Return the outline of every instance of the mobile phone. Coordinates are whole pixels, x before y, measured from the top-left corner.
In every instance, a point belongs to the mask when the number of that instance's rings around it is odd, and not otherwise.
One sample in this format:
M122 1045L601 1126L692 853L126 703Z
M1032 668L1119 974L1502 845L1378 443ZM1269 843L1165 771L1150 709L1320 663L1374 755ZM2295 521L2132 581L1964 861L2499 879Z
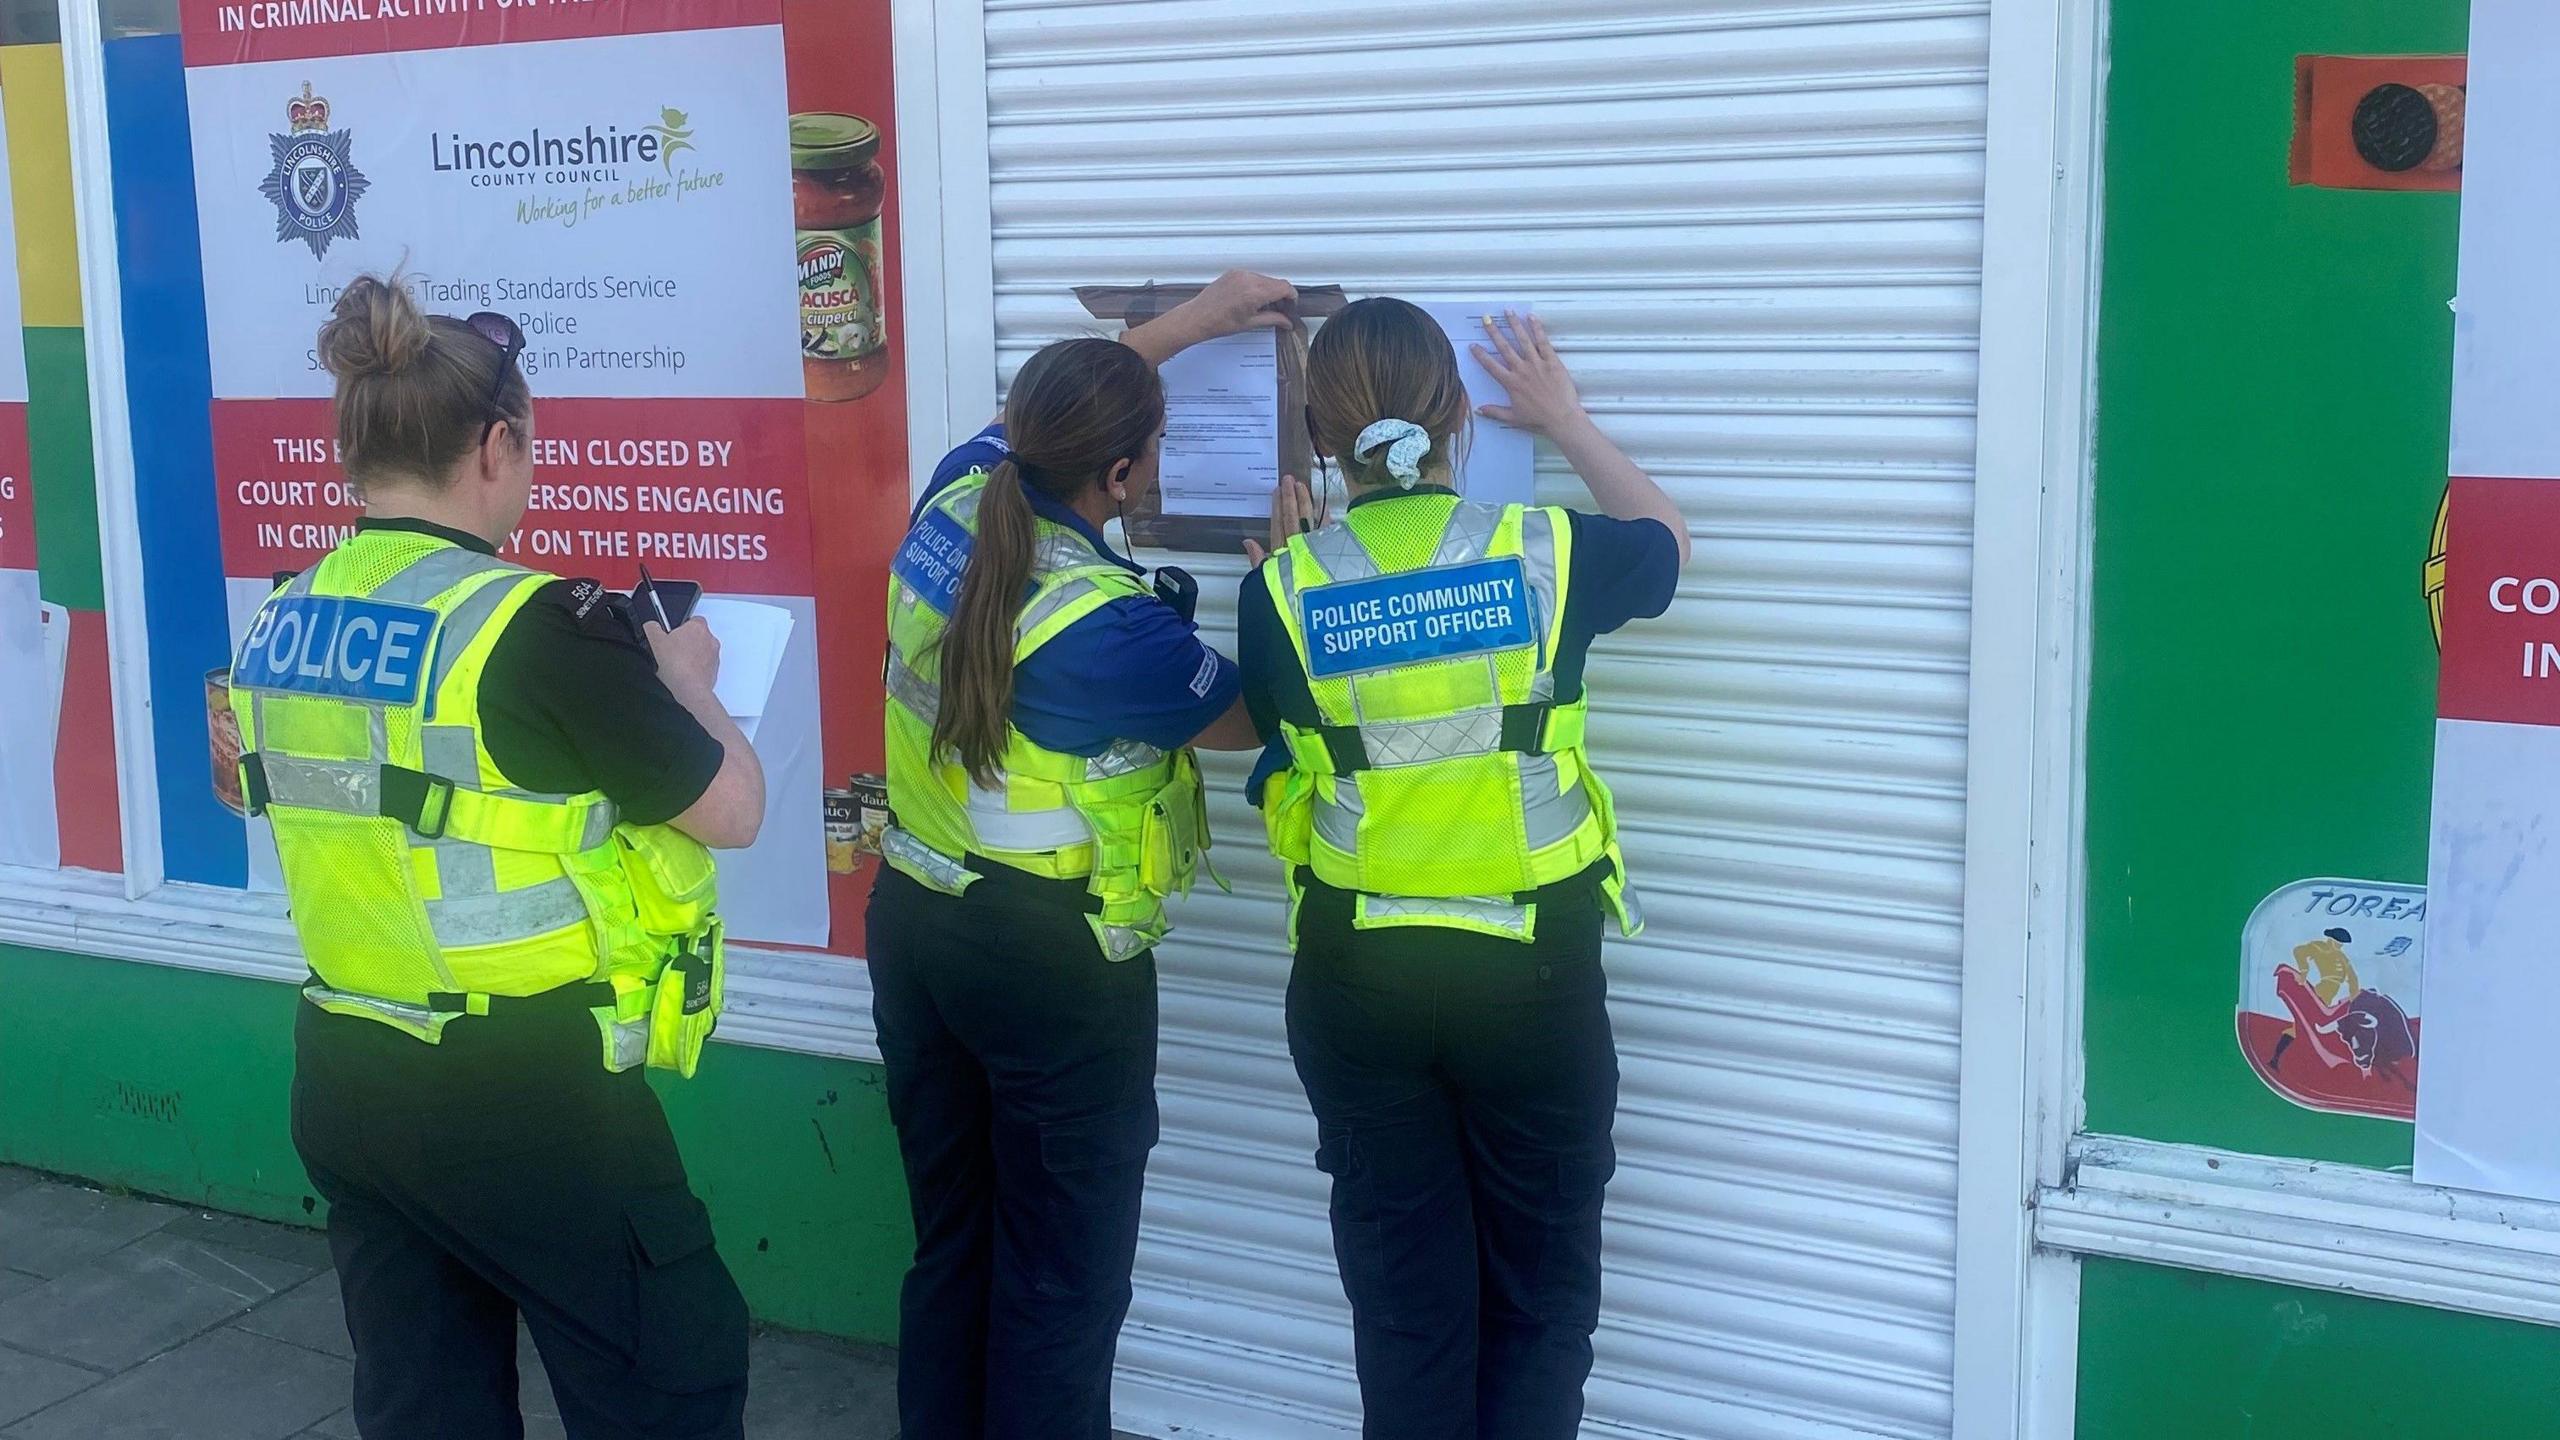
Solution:
M703 592L699 582L657 579L642 580L633 590L634 617L644 622L656 622L659 609L663 611L668 629L681 627L690 617ZM656 609L651 605L653 595Z

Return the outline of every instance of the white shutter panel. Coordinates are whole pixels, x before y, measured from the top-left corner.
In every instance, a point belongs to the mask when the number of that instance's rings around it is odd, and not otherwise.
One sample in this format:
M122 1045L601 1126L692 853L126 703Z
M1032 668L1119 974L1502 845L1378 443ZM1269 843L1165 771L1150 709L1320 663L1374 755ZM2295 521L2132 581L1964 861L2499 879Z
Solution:
M1077 283L1200 280L1231 264L1418 299L1524 295L1551 319L1604 426L1672 489L1693 524L1697 553L1671 615L1602 641L1590 670L1597 763L1615 783L1651 933L1608 951L1624 1076L1605 1312L1586 1434L1616 1437L1945 1436L1950 1409L1968 589L1986 47L1981 0L984 0L998 362L1007 376L1041 342L1092 329L1068 293ZM1118 1403L1133 1428L1249 1439L1329 1435L1357 1425L1347 1317L1333 1269L1310 1119L1282 1040L1285 966L1278 879L1230 763L1214 770L1218 855L1238 893L1194 897L1163 954L1165 1143L1156 1155ZM1204 577L1210 628L1231 626L1234 567L1184 556ZM1543 498L1588 505L1580 486L1544 453Z

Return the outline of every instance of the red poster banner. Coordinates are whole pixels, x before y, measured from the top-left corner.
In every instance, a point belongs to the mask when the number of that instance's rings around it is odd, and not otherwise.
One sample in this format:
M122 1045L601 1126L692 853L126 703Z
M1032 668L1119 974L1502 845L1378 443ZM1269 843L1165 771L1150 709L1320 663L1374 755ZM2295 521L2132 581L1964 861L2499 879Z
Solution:
M2560 726L2560 559L2550 540L2560 533L2560 480L2471 478L2453 480L2448 503L2442 658L2438 710L2441 718Z
M37 558L26 404L22 403L0 403L0 569L35 570Z
M535 479L528 512L505 554L518 562L627 589L643 566L732 595L807 595L815 579L810 561L807 477L799 401L563 399L537 400L533 442ZM305 568L345 537L360 508L338 465L328 400L215 401L212 420L226 574L255 577Z
M710 29L775 23L781 12L779 0L183 0L180 7L184 61L189 67Z

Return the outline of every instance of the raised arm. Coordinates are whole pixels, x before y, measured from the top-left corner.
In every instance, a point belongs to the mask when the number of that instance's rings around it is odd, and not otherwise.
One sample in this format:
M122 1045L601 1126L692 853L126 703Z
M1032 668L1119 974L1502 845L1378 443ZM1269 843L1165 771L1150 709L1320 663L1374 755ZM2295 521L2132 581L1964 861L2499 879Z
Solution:
M1158 366L1190 346L1251 329L1287 329L1297 324L1295 289L1288 282L1240 269L1228 271L1194 298L1123 334L1121 341Z
M1482 415L1531 430L1555 443L1606 515L1621 520L1654 519L1671 531L1684 567L1690 559L1690 539L1685 520L1667 492L1600 430L1580 401L1577 386L1538 318L1509 314L1507 327L1487 317L1484 323L1490 345L1473 345L1473 352L1508 393L1511 404L1483 406Z

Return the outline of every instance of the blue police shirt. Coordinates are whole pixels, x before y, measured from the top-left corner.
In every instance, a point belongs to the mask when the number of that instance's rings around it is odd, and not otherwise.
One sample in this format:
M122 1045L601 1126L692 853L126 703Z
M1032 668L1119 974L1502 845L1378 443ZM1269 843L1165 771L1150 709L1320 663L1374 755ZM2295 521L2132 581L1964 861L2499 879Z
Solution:
M1195 624L1152 596L1118 598L1073 624L1016 666L1012 720L1017 729L1042 748L1067 754L1098 755L1123 738L1170 750L1187 744L1232 707L1241 687L1238 666L1200 640ZM938 467L916 513L943 490L974 470L991 470L1009 455L1002 425L996 423L949 453ZM1024 487L1036 514L1083 536L1101 558L1143 576L1144 569L1111 549L1102 534L1082 517L1034 488Z
M1651 518L1629 521L1571 510L1572 562L1554 667L1556 700L1561 704L1581 698L1588 649L1593 639L1634 621L1661 616L1674 598L1680 573L1678 542L1668 527ZM1287 765L1287 752L1278 737L1281 718L1306 727L1321 723L1311 690L1262 576L1249 572L1240 591L1238 655L1243 676L1243 692L1266 747L1248 782L1247 797L1259 806L1266 780ZM1360 497L1353 506L1394 503L1414 495L1453 493L1445 487L1419 486L1412 491L1379 491Z

